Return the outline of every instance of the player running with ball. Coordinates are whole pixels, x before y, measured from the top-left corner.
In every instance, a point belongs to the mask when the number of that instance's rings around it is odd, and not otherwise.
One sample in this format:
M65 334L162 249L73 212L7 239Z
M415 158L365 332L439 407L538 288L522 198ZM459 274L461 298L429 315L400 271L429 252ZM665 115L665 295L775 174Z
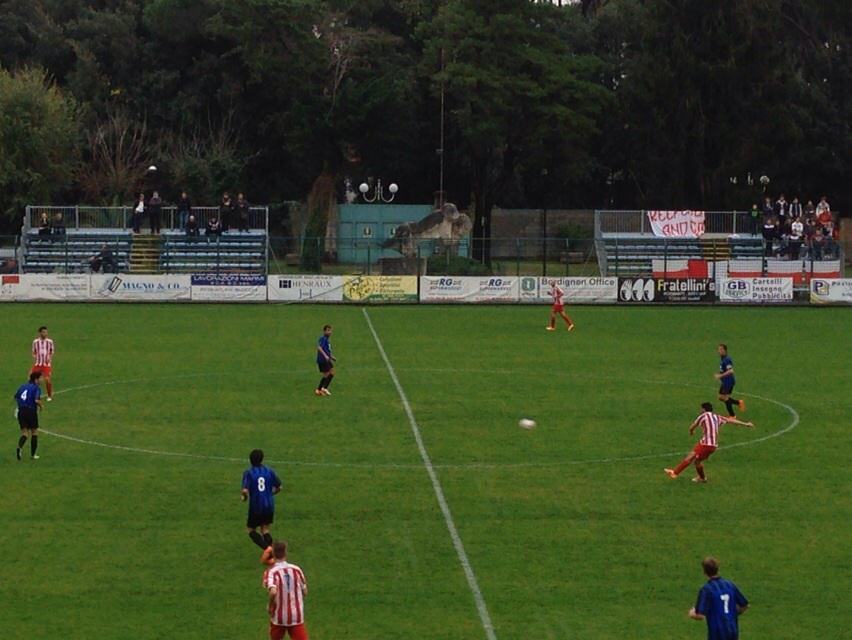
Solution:
M575 326L570 317L565 313L563 300L564 294L564 290L559 287L555 280L550 280L549 284L551 288L548 293L553 299L549 325L545 328L549 331L556 331L555 324L557 314L565 321L568 331L572 331Z
M693 481L703 483L707 481L702 462L709 458L717 448L719 426L723 424L730 423L748 427L754 427L753 422L743 422L734 417L727 417L714 413L712 403L706 402L701 405L702 413L694 420L689 429L690 436L700 424L703 432L702 438L690 453L673 469L665 468L665 472L670 478L675 479L685 469L694 462L697 474Z

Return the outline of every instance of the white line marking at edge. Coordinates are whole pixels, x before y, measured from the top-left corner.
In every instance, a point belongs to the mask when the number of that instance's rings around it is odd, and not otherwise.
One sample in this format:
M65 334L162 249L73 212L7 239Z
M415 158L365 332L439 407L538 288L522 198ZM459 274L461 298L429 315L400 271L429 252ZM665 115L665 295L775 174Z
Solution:
M419 427L412 410L409 401L374 327L366 308L362 308L363 315L386 367L400 398L407 416L425 468L429 476L453 544L474 598L481 622L488 640L497 640L489 612L472 567L455 524L440 482L422 438Z

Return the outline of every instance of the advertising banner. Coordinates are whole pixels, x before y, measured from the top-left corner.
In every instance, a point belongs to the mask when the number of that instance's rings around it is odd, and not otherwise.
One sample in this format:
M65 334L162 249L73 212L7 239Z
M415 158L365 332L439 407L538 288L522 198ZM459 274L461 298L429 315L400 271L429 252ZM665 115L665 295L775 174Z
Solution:
M115 275L91 275L90 299L94 300L137 301L189 301L191 297L191 277L187 275L140 275L119 274Z
M705 278L665 279L645 278L619 278L618 301L625 303L690 303L713 302L716 297L716 285L714 280Z
M343 276L343 301L348 302L369 303L380 302L417 302L417 276Z
M813 278L810 283L810 302L813 304L852 304L852 279L835 279Z
M669 238L697 238L705 233L705 212L688 210L678 211L654 211L648 210L647 216L655 236Z
M271 275L268 279L268 301L306 302L341 302L343 298L343 288L344 278L340 276L312 275Z
M18 276L3 276L3 298L24 301L42 300L47 301L81 301L89 298L89 276L84 274L25 274Z
M534 302L551 302L550 289L550 281L555 281L565 293L564 302L571 304L582 304L615 303L618 298L618 279L613 277L523 277L520 280L520 300Z
M266 276L250 274L193 274L191 278L191 297L193 301L247 302L266 301L267 289Z
M425 302L456 303L481 303L485 302L496 303L502 302L513 303L518 301L519 291L519 279L515 277L502 277L490 276L486 277L470 276L427 276L421 278L420 300Z
M15 299L15 293L20 287L20 275L2 275L0 278L0 301L10 301Z
M720 301L751 303L778 302L788 302L793 300L793 277L779 277L777 278L726 278L720 280L719 291L719 297Z

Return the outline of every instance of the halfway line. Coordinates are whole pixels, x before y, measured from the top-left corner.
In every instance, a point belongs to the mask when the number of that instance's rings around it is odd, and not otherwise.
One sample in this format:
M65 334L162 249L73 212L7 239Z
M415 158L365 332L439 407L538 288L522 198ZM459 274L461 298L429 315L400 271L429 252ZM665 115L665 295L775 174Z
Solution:
M490 616L476 577L455 524L441 484L424 444L419 427L412 410L409 401L370 318L366 308L362 308L363 314L381 356L397 391L406 413L424 465L429 476L439 505L459 560L474 598L487 640L497 640Z

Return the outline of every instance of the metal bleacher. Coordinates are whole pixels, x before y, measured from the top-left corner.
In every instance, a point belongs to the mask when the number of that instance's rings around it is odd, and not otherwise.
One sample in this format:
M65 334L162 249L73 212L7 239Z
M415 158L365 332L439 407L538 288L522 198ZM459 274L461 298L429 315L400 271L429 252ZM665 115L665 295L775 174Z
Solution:
M132 243L132 234L128 231L113 229L69 229L65 233L40 235L37 230L31 230L26 233L23 245L23 271L29 273L82 273L90 270L89 260L106 244L116 257L118 270L123 271L127 269Z
M596 240L602 275L615 276L651 275L653 259L676 260L680 259L713 261L734 259L761 258L763 254L762 238L753 236L709 237L692 240L672 240L645 235L618 233L604 235Z
M264 274L266 265L266 232L253 230L248 232L228 231L219 236L208 236L204 235L191 237L180 231L167 231L162 234L163 244L160 256L160 270L165 273L235 272Z

